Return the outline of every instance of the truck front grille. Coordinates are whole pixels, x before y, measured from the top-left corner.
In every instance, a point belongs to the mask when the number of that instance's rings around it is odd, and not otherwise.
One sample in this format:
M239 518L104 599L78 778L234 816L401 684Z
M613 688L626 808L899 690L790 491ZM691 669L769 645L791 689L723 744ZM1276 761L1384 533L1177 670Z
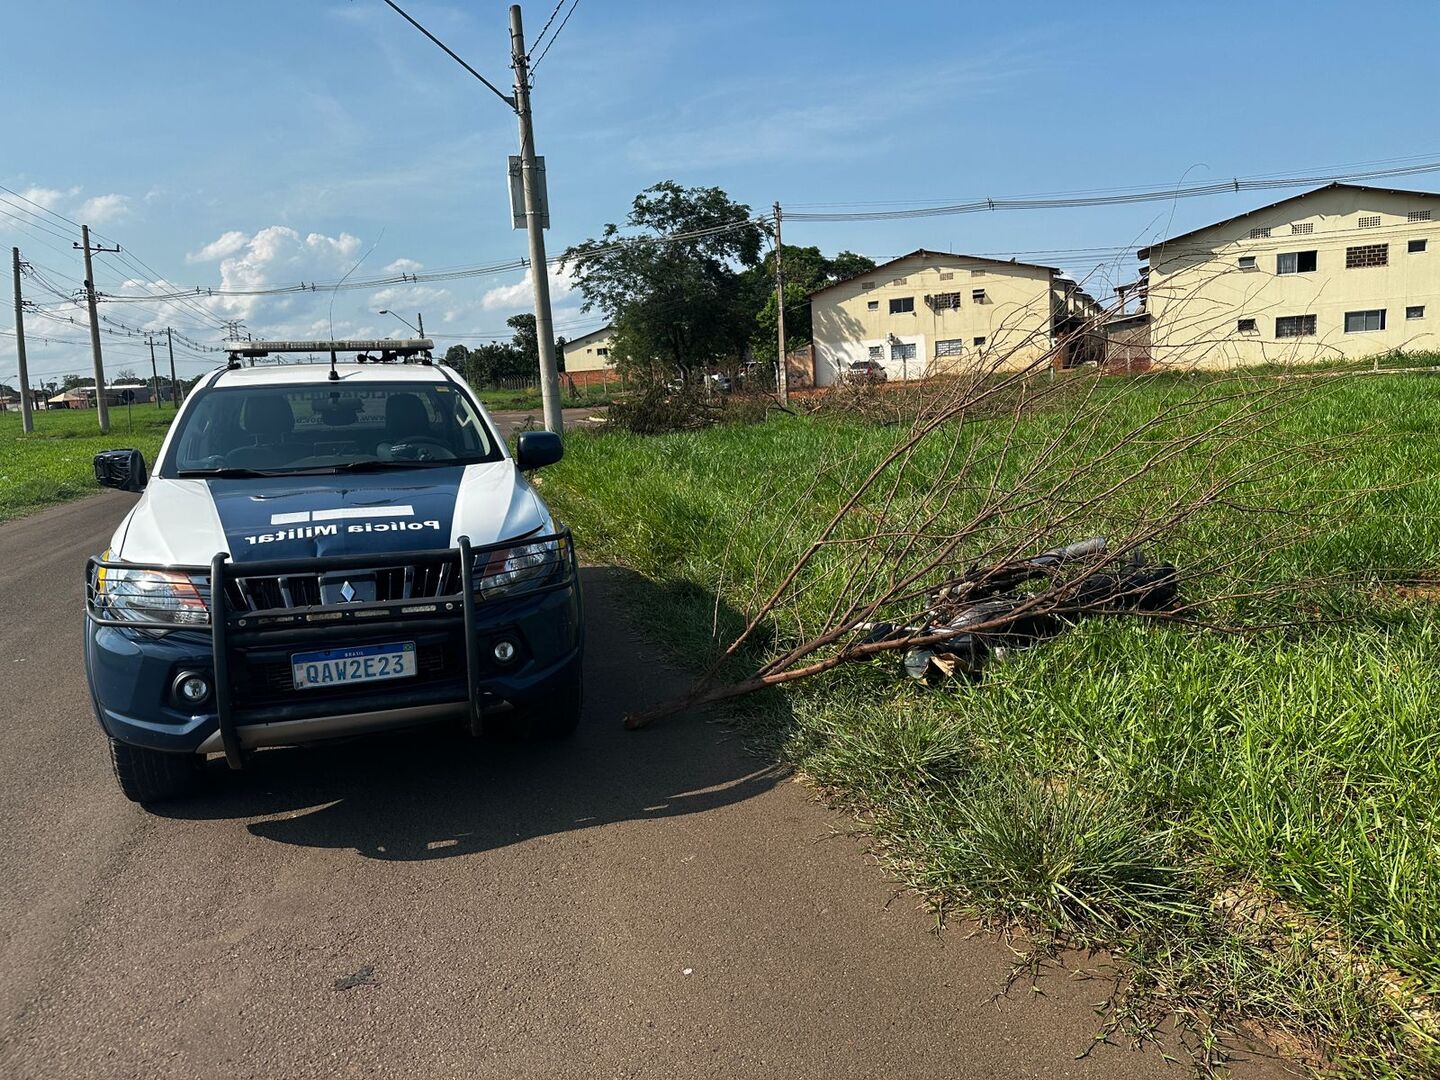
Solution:
M324 595L321 581L339 577L374 583L374 596L365 595L364 599L385 602L457 595L462 591L458 555L370 570L357 570L348 575L305 573L253 576L238 575L226 582L226 607L233 612L261 611L316 606L336 600Z

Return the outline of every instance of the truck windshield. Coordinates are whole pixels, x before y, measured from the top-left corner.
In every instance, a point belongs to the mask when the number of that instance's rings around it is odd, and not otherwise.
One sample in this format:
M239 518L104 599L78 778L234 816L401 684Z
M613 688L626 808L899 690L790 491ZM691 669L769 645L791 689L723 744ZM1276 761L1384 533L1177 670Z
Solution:
M455 385L433 382L348 382L324 385L234 387L203 391L181 418L161 474L175 476L312 473L373 468L416 468L500 460L500 450L477 411Z

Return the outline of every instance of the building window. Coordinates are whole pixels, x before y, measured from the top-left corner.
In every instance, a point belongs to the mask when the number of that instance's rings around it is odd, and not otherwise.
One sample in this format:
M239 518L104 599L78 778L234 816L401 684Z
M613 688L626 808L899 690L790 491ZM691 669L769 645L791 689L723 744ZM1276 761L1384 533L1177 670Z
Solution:
M983 277L986 272L984 268L972 268L970 272L972 277Z
M889 314L914 313L914 297L896 297L889 300Z
M894 285L903 285L908 283L908 277L899 277L894 279L892 283Z
M1347 247L1346 252L1346 268L1362 268L1383 266L1388 265L1388 244L1372 244Z
M972 290L972 302L979 304L983 304L986 303L986 290L982 288Z
M952 309L959 309L961 305L961 294L957 292L935 294L927 299L935 310Z
M1420 253L1426 251L1427 245L1427 240L1423 238L1419 239L1412 239L1408 241L1408 253Z
M879 362L884 360L884 350L883 346L868 346L868 356L869 360Z
M1306 235L1313 234L1314 230L1314 223L1296 223L1291 225L1291 235Z
M1254 256L1241 256L1238 260L1238 267L1242 270L1253 270L1257 268L1257 258Z
M1271 233L1270 227L1256 227L1249 230L1248 239L1258 239L1270 237Z
M964 350L963 339L936 340L936 357L958 356L963 354Z
M862 282L861 289L866 291L875 289L875 283L870 281Z
M906 361L915 359L917 347L915 343L907 343L895 342L891 344L891 359L897 361Z
M1382 220L1381 215L1365 215L1358 218L1358 227L1363 229L1380 227Z
M953 272L943 272L939 274L939 280L951 280L954 276Z
M1407 221L1412 222L1423 222L1432 220L1432 209L1425 209L1423 210L1417 210L1409 211L1407 215Z
M1277 273L1281 275L1312 272L1316 271L1317 254L1315 250L1281 253L1277 255Z
M1277 317L1275 321L1275 338L1291 338L1316 335L1316 315L1310 314Z
M867 310L874 311L878 311L879 307L879 301L877 300L867 301Z
M1237 321L1237 332L1244 333L1253 333L1257 331L1257 320L1253 318L1242 318Z
M1382 309L1350 312L1345 313L1344 329L1346 333L1369 332L1385 330L1386 324L1386 311Z
M1425 314L1425 307L1422 305L1407 306L1406 311L1406 319L1423 319Z
M973 345L977 347L985 345L987 340L985 336L978 336L973 339Z
M609 352L609 348L598 348L595 350L597 356L603 357L608 356Z

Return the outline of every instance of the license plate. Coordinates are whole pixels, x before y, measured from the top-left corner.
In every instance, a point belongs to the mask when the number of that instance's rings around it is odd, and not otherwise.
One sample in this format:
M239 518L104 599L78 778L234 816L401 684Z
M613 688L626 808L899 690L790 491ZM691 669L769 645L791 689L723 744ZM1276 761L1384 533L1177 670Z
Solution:
M292 681L296 689L328 687L409 677L417 674L416 647L414 641L324 650L292 654Z

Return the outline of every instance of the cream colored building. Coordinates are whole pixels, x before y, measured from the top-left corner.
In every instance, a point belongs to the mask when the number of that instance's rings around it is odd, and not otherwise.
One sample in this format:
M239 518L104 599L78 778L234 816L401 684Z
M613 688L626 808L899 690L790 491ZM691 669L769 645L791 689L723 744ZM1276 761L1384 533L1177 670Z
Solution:
M1220 367L1269 362L1306 362L1365 357L1400 349L1433 349L1440 345L1440 194L1335 183L1157 243L1138 252L1149 264L1144 280L1144 310L1150 314L1150 356L1156 365Z
M611 343L613 338L613 328L608 325L590 333L566 342L563 349L564 369L567 374L588 371L598 371L612 368L609 356Z
M983 362L1020 366L1042 357L1064 330L1098 311L1098 305L1077 284L1050 266L920 250L811 293L815 386L834 385L856 364L874 360L883 367L888 381L919 379Z

